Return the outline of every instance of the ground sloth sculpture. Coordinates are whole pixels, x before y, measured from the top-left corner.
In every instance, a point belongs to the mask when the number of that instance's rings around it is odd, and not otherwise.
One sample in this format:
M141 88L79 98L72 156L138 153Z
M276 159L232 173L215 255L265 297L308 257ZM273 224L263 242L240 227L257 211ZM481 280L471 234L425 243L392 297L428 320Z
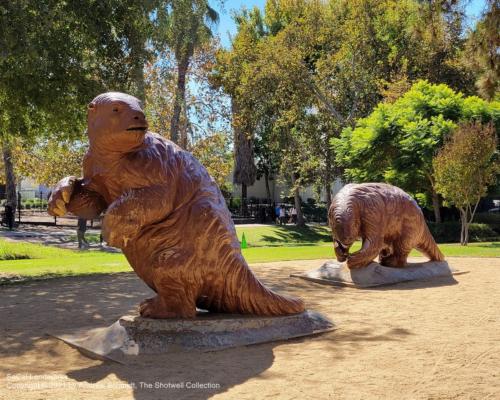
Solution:
M58 183L49 202L49 212L54 215L64 215L67 211L87 219L96 218L105 210L102 229L104 238L110 245L121 248L137 275L157 293L155 297L144 301L140 306L141 316L153 318L187 318L196 316L196 307L218 312L263 315L283 315L301 312L305 309L301 300L278 295L262 285L249 268L242 255L234 226L220 190L203 166L188 152L162 137L148 131L148 126L139 102L136 98L122 93L111 92L97 96L88 106L88 134L90 146L83 163L83 178L67 177Z
M379 256L380 264L391 267L404 267L407 262L407 258L411 250L415 248L434 261L443 261L444 257L435 242L428 228L421 210L414 200L401 189L391 185L380 183L367 183L363 184L349 184L343 187L334 198L329 210L329 223L333 233L334 245L337 260L341 262L346 261L349 268L357 268L366 266ZM358 238L362 238L362 248L357 252L349 255L349 249Z

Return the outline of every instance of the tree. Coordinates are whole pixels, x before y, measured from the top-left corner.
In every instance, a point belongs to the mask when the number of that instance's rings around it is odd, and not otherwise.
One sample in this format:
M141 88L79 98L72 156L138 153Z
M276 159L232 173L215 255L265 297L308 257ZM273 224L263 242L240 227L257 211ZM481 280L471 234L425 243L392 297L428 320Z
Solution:
M247 187L254 183L257 175L257 171L254 160L254 146L255 130L258 121L251 112L246 112L250 108L248 104L252 100L247 98L246 94L242 87L242 81L245 77L247 67L250 62L255 59L255 49L258 42L264 33L262 16L258 7L250 11L244 10L234 17L238 27L238 31L232 43L231 51L221 49L217 52L214 72L211 77L211 82L213 86L220 88L231 98L231 123L233 132L234 154L233 183L241 185L241 212L244 216L247 212Z
M0 132L6 171L7 201L15 211L16 204L13 145L17 137L31 138L48 136L48 132L56 133L59 138L81 136L85 118L85 104L97 94L111 87L116 90L134 90L141 87L139 70L148 54L145 47L149 24L149 1L140 2L129 0L118 2L110 0L95 2L91 0L79 1L59 1L43 2L31 0L14 0L0 4L0 50Z
M442 195L446 202L457 207L460 211L461 227L461 235L460 242L463 246L468 244L469 236L469 226L472 222L480 199L486 195L488 187L496 182L496 176L500 171L500 163L496 156L497 140L495 129L492 123L484 126L477 122L460 124L449 138L433 160L433 165L435 173L435 188Z
M420 79L425 79L433 83L444 83L453 89L469 95L474 93L474 77L471 70L462 60L465 43L464 26L465 28L465 3L469 0L427 0L413 2L417 8L414 21L410 23L411 40L409 44L413 49L409 49L412 55L409 63L413 65L410 75L413 81Z
M383 98L394 101L406 92L414 81L425 78L432 82L446 82L452 87L470 93L473 89L470 71L460 60L464 45L462 2L438 0L429 1L361 0L344 1L292 0L271 0L266 2L264 15L258 10L244 11L237 16L238 30L230 50L223 52L218 59L217 70L224 83L223 88L237 103L238 118L249 128L243 139L257 141L260 148L272 149L278 153L280 175L295 183L292 190L296 198L301 185L312 184L331 197L331 187L343 168L334 164L336 149L327 145L334 138L338 138L343 130L353 126L358 118L366 117Z
M500 78L500 53L497 51L500 44L500 2L497 0L487 0L488 6L481 19L470 33L467 42L467 47L464 56L465 60L478 75L476 85L481 96L491 101L498 94Z
M255 165L257 170L256 177L257 179L264 178L264 180L266 191L266 199L268 204L272 204L272 196L270 188L270 180L276 179L279 168L279 152L270 147L269 135L272 134L272 125L264 121L261 125L257 127L258 134L257 132L254 143Z
M186 75L186 87L185 98L186 116L190 132L187 143L187 149L194 145L196 141L215 134L230 131L230 110L228 98L221 90L212 86L209 80L215 61L215 55L219 48L219 42L214 39L195 51ZM173 116L175 104L176 72L176 63L174 55L169 51L161 53L146 65L146 100L145 111L151 130L171 139L170 132L170 123Z
M196 50L205 44L212 36L210 25L218 22L218 14L209 4L208 0L168 0L160 1L155 13L153 20L158 31L155 42L159 50L164 53L166 47L173 52L176 62L176 84L173 109L170 127L170 139L186 149L188 142L188 122L186 102L186 77L191 60Z
M435 154L442 146L446 137L453 132L459 122L474 121L486 123L492 120L496 127L500 122L500 104L494 102L488 103L475 96L465 97L460 93L455 92L444 84L435 85L425 81L419 81L407 93L393 103L380 103L368 117L358 120L355 128L344 129L340 138L332 140L332 145L337 154L336 162L345 169L345 176L348 181L362 182L383 181L394 184L415 195L422 201L431 199L436 221L440 222L439 198L436 189L432 160Z
M227 180L232 168L232 155L229 149L229 137L223 133L216 133L212 135L203 138L194 143L192 149L192 153L205 167L209 173L214 179L225 196L226 198L231 191L231 187Z
M49 186L53 186L60 180L68 175L80 176L82 168L82 161L87 148L87 144L78 139L74 140L69 139L63 140L56 138L47 138L43 140L39 140L34 143L30 141L23 141L18 140L13 150L16 161L16 171L18 176L28 177L34 180L35 182Z

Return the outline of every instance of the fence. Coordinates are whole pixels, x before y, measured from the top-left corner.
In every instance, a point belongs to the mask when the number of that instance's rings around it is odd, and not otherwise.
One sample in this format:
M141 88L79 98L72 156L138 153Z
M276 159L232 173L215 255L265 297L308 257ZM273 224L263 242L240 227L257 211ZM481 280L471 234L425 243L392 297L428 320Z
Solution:
M76 226L78 217L74 216L56 217L50 216L47 212L47 207L51 192L47 192L30 189L23 189L18 192L17 211L16 209L15 221L19 224L44 225L47 226L65 226L72 227ZM241 199L232 200L228 204L235 224L248 223L272 223L276 222L276 218L274 205L269 204L264 201L249 200L245 207L241 207ZM326 222L326 209L324 205L311 203L310 201L305 201L302 208L305 217L308 222ZM290 217L290 210L293 206L290 202L277 203L286 209L287 217ZM91 227L100 227L101 219L90 221ZM5 210L2 213L2 224L6 224ZM0 195L0 200L3 204L5 199Z
M24 224L48 226L60 226L75 227L77 224L78 217L69 215L62 217L55 217L48 214L47 210L48 200L50 197L51 192L38 191L29 189L18 191L15 221L18 224ZM100 219L90 221L90 227L100 227ZM8 225L6 212L2 210L2 225ZM3 204L6 198L2 198L1 201Z

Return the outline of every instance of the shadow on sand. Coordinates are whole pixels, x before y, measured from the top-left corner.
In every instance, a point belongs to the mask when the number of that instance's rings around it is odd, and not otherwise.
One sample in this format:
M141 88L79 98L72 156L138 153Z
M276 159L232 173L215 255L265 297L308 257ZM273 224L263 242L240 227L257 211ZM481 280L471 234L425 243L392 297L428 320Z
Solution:
M121 316L133 312L140 300L151 295L151 291L132 273L66 278L0 287L0 373L64 373L71 381L100 384L133 385L132 393L135 399L145 400L162 398L189 399L206 399L253 379L273 379L273 374L263 374L273 365L275 358L275 347L280 346L285 342L278 342L242 347L216 352L171 353L166 355L140 356L130 364L124 365L109 361L99 361L87 360L66 349L65 344L45 335L49 331L55 334L66 334L78 328L108 326ZM356 348L370 342L401 341L413 333L401 327L393 328L383 332L374 332L370 326L344 331L341 326L339 330L318 336L289 340L287 346L279 348L282 354L295 354L297 347L320 346L325 349L324 356L332 360L348 357L345 346ZM322 290L309 282L284 278L282 267L270 265L266 267L266 284L273 290L292 293L307 292L307 307L314 310L330 295L330 290ZM345 318L351 313L336 309L335 318ZM294 376L282 376L293 384ZM126 392L119 390L115 392L118 397ZM248 393L249 397L259 397L257 393ZM68 389L77 397L77 389ZM177 385L185 385L180 388L171 387Z
M14 285L0 286L0 374L21 373L45 374L63 372L71 379L79 382L98 383L110 375L118 377L101 383L114 382L118 385L132 385L135 399L182 398L206 399L217 393L225 392L232 387L260 375L272 365L274 360L273 349L278 343L272 343L213 352L172 353L163 355L141 356L126 366L112 361L103 361L96 365L95 361L76 358L76 364L61 358L54 349L64 349L65 344L48 336L47 332L59 335L83 328L108 326L123 315L133 313L141 300L153 294L133 273L120 274L65 278ZM30 359L34 356L44 362L33 365L22 365L24 356ZM182 388L171 387L180 384ZM4 365L1 360L9 360ZM57 365L58 361L67 365Z

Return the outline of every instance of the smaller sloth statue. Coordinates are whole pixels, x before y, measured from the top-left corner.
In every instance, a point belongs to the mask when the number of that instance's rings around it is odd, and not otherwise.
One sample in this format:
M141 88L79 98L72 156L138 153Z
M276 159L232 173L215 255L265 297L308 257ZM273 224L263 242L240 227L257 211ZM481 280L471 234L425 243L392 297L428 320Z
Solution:
M348 268L359 268L367 266L378 256L381 264L390 267L404 267L407 263L407 258L411 250L415 248L424 254L432 261L443 261L444 257L435 242L428 228L421 210L413 198L399 188L388 184L378 183L367 183L363 184L348 184L340 190L333 200L329 210L329 224L332 230L336 258L340 262L346 261ZM358 251L349 255L349 249L357 239L362 239L362 248Z

